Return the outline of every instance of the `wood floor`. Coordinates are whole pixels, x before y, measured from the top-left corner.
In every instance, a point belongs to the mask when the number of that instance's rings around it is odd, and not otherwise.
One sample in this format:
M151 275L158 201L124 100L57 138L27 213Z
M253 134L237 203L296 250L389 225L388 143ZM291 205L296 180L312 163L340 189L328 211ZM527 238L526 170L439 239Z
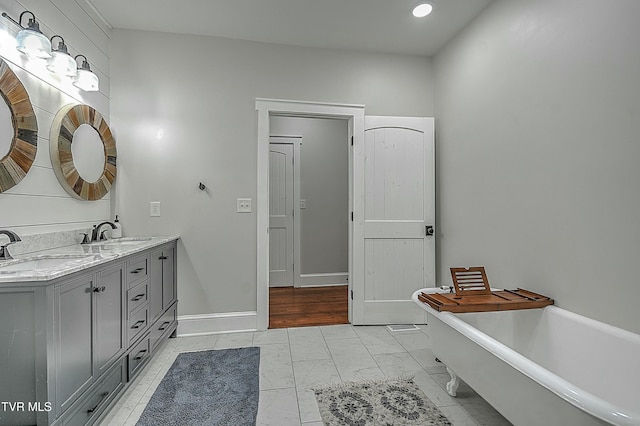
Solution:
M269 328L280 328L327 325L348 324L348 286L332 286L328 287L294 288L290 287L275 287L269 289Z

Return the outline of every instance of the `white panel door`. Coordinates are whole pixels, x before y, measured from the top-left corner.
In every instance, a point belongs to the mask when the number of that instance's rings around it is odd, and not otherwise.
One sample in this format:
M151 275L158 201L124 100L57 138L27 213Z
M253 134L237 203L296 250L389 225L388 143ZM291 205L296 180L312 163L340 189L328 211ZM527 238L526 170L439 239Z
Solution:
M294 207L293 174L293 144L275 144L271 143L270 148L269 179L269 209L270 213L269 232L269 287L294 286L294 267L294 233L293 211Z
M353 320L359 323L368 324L426 323L425 311L416 306L409 298L416 289L435 285L435 242L432 233L435 215L434 164L434 130L432 118L367 116L365 120L364 162L362 172L364 181L363 212L354 218L362 227L363 272L364 276L363 289L354 291L354 304L361 304L361 317Z

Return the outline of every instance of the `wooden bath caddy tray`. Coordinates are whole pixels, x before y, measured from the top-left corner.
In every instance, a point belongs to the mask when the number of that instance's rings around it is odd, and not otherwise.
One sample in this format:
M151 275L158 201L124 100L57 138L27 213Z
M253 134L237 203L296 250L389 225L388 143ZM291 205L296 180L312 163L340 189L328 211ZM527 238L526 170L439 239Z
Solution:
M450 268L455 289L455 293L421 293L418 297L420 301L439 311L447 311L456 313L513 310L539 308L554 304L553 299L524 289L491 291L485 272L484 267L472 267L468 268Z

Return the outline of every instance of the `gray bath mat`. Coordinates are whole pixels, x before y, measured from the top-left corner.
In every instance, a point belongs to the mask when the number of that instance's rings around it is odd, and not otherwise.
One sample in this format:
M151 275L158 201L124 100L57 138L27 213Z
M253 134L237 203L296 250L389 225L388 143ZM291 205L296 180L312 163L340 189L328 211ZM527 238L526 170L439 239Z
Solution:
M232 426L255 425L259 398L259 371L260 351L258 347L184 353L180 354L162 380L138 421L136 426L177 426L228 425Z
M451 424L447 419L410 378L399 378L334 385L314 389L324 426L336 426L340 425L357 426L382 426L391 425L395 426L424 425L450 426Z

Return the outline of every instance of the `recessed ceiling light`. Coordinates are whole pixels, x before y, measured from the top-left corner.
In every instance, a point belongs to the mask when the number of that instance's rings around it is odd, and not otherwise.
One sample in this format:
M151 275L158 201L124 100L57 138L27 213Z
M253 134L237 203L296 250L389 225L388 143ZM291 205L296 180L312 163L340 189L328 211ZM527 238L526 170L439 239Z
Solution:
M432 12L433 8L431 4L427 3L419 3L414 7L412 12L415 17L420 17L418 18L424 17L428 15Z

